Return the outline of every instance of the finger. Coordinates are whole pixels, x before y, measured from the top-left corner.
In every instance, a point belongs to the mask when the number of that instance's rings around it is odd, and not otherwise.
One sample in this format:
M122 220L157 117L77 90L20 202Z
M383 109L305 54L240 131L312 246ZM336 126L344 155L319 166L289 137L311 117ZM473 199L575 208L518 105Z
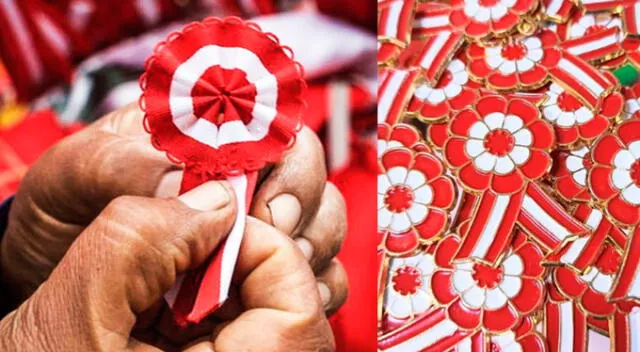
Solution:
M34 295L45 300L40 306L55 305L66 307L74 306L79 309L67 310L44 310L38 313L47 324L64 326L73 331L88 332L89 336L75 336L92 342L99 336L97 343L104 343L112 350L126 342L121 340L129 335L134 325L136 316L152 307L174 283L177 274L201 266L230 230L234 222L236 207L233 192L227 182L207 182L177 199L159 199L136 197L121 197L112 202L80 236L49 278ZM88 350L105 350L92 346ZM58 350L72 350L68 348L54 348Z
M241 295L246 311L219 332L214 343L216 352L246 350L287 351L327 351L335 349L331 331L322 308L316 281L304 257L289 238L274 228L258 220L250 218L248 222L237 263L235 279L241 283Z
M263 182L254 198L250 214L263 221L274 226L284 233L291 235L304 228L318 208L326 180L326 171L323 148L317 136L307 127L298 133L294 146L285 155L282 161L276 165Z
M313 270L316 273L324 269L329 263L339 252L345 237L347 228L346 207L343 197L337 188L331 183L327 183L322 198L320 208L310 223L303 231L300 237L295 238L296 243L310 263Z
M324 310L330 315L334 313L344 304L348 294L348 281L346 273L342 264L338 259L333 259L325 270L317 276L318 283L318 287Z

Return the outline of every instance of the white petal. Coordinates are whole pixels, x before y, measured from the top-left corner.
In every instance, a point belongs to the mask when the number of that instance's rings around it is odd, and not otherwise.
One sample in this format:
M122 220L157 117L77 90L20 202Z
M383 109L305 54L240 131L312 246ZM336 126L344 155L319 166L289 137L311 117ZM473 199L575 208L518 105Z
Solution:
M492 335L490 339L492 343L496 344L501 348L503 348L508 345L516 341L515 333L512 331L508 331L508 332L493 336Z
M533 138L532 134L529 129L524 128L516 132L513 136L515 140L515 145L522 146L530 146L532 143L532 138Z
M426 205L430 205L433 199L433 192L430 186L429 185L425 185L421 187L418 187L420 188L414 190L414 202L420 203Z
M484 152L474 160L475 167L482 171L487 172L491 171L494 167L496 162L497 157L494 155L487 152Z
M524 265L521 257L517 254L513 254L508 256L501 266L503 266L504 274L507 275L517 276L521 275L524 270Z
M581 279L587 282L591 282L598 274L599 276L599 271L595 268L591 268L591 269L587 271L584 275L581 276Z
M463 73L467 74L466 73L465 69L466 67L464 63L461 60L457 59L452 59L447 68L452 74L455 81L455 78L458 74ZM460 83L462 82L457 82Z
M432 104L434 105L443 102L446 98L445 93L443 89L434 89L431 94L427 97L427 101Z
M465 271L472 272L475 270L473 269L474 263L470 261L463 261L465 262L461 262L457 263L454 265L456 270L460 270Z
M500 3L509 8L513 7L517 1L518 0L500 0Z
M504 276L502 281L499 285L500 289L508 296L506 297L512 298L516 296L520 292L522 285L521 278L512 276Z
M543 57L544 53L543 49L539 48L535 49L532 49L527 52L526 57L534 62L540 62Z
M381 228L388 228L391 222L392 217L392 213L387 209L383 208L378 210L378 226Z
M559 117L562 112L562 110L556 105L548 105L550 106L546 106L543 110L543 115L546 120L550 121L554 121Z
M412 312L411 301L409 296L397 295L395 301L391 302L387 309L390 313L392 315L396 317L401 318L409 317Z
M506 6L502 4L499 3L497 4L491 8L490 13L491 11L491 18L494 20L498 20L506 15L508 10Z
M596 276L595 280L593 280L592 285L593 289L601 293L605 294L609 292L613 284L613 275L600 274Z
M422 101L427 100L428 96L432 93L434 89L426 84L423 84L416 88L414 95Z
M583 106L581 107L575 111L575 115L577 122L581 124L586 122L592 119L594 116L590 109L587 108Z
M502 128L505 119L505 115L502 113L498 112L494 112L489 114L484 117L484 122L489 128L491 130Z
M569 171L576 171L584 168L584 162L583 164L584 159L573 155L569 155L566 159L566 165Z
M500 308L504 306L507 302L507 297L499 288L496 288L487 290L486 297L485 307L490 310L495 310Z
M416 202L413 202L411 206L406 212L412 224L416 225L422 223L426 217L428 213L428 208L424 205L420 204Z
M507 156L502 156L504 157L498 157L497 160L496 164L494 169L497 174L504 175L508 174L511 172L515 169L515 165L513 161Z
M380 209L385 207L386 206L384 200L384 195L378 194L376 198L377 198L377 209Z
M530 150L528 148L516 145L513 149L509 154L511 158L517 165L521 165L525 163L528 159L530 154Z
M615 187L621 190L627 187L628 186L633 182L631 178L629 170L621 169L617 168L613 170L611 178Z
M405 182L408 171L405 167L398 166L394 167L393 167L387 171L387 175L392 185L403 184Z
M467 83L469 79L466 71L459 71L461 72L456 72L452 74L452 82L459 85L463 85Z
M485 136L489 133L489 129L487 128L486 124L481 121L476 121L471 127L468 132L470 137L482 140L484 140Z
M549 90L557 94L558 95L564 92L564 88L558 84L557 83L553 83L549 86Z
M487 22L490 18L490 11L488 8L482 7L481 7L479 11L473 16L477 22Z
M573 149L570 153L573 155L576 155L580 157L584 157L589 151L589 149L585 146L582 147L574 150Z
M457 292L461 293L472 287L475 283L471 272L467 271L459 270L455 270L452 276L452 281L453 287Z
M522 58L524 59L517 60L516 63L517 70L520 72L525 72L530 70L535 66L534 61L532 61L528 58Z
M427 276L432 274L435 271L436 267L434 256L429 254L423 254L420 261L417 265L423 276Z
M519 342L515 342L501 349L501 352L522 352L524 351L520 343Z
M505 116L504 122L503 124L503 128L513 133L522 128L523 124L523 122L521 118L515 115L510 114Z
M411 222L408 216L405 212L401 213L397 213L393 214L390 225L389 227L392 232L398 233L405 232L410 229L411 225Z
M632 165L636 160L636 159L631 153L631 152L625 149L621 149L623 150L618 151L615 156L613 161L616 168L629 169L630 169Z
M415 295L411 296L411 301L413 306L413 310L414 314L419 314L424 312L433 305L433 301L430 295L425 292L421 290L418 290Z
M377 185L378 191L377 189L378 194L385 194L387 191L391 186L391 185L388 178L386 174L380 174L382 175L378 175L378 180Z
M387 149L387 141L379 139L377 141L377 156L380 158Z
M628 149L634 157L636 159L640 159L640 141L634 141L628 145Z
M462 86L451 82L451 83L447 85L444 89L444 94L449 98L455 97L460 94L462 90Z
M634 184L632 184L623 190L622 193L623 198L629 203L635 206L636 205L640 205L640 188Z
M533 36L527 38L523 40L523 44L527 47L528 51L542 47L542 43L540 39L537 37Z
M501 57L499 50L497 55L490 55L487 53L485 60L487 64L490 68L495 69L499 67L505 60ZM488 52L493 49L498 49L501 47L495 47L493 48L487 48L486 51Z
M484 290L474 285L474 286L462 295L462 299L465 304L469 307L477 309L481 308L484 304L486 298L486 294Z
M556 122L557 125L563 127L569 127L574 125L575 123L575 117L573 112L569 112L563 111L560 115Z
M625 101L625 106L624 110L630 115L631 115L637 111L640 110L640 105L636 99L630 99Z
M576 183L577 182L579 185L586 186L586 181L587 173L586 169L582 169L578 171L573 173L572 176L572 177Z
M480 9L480 7L477 1L465 1L464 6L464 13L469 17L474 17L474 16Z
M499 68L499 71L503 74L511 74L515 72L516 70L516 66L514 61L505 60L501 65Z
M426 178L422 172L413 169L408 172L405 183L405 185L411 188L412 189L416 189L425 184L426 180Z
M484 142L478 139L470 139L465 142L465 150L467 154L470 158L474 158L481 154L481 153L485 151L484 144Z

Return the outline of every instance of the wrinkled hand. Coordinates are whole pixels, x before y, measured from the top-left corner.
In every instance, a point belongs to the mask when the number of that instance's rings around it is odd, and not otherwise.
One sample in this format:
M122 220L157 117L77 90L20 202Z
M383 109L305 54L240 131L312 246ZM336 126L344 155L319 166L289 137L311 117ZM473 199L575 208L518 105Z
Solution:
M226 182L208 182L176 199L157 199L142 197L120 197L109 204L95 220L85 228L47 280L17 309L0 322L0 350L7 351L151 351L183 349L190 351L329 351L334 348L331 330L325 316L314 275L301 252L290 238L260 220L249 218L233 281L239 288L239 301L243 304L242 312L232 320L212 323L198 334L191 332L196 340L180 346L164 341L159 331L163 320L144 321L145 312L150 312L175 281L177 274L201 266L231 228L235 217L236 205L232 190Z
M132 105L108 115L84 130L56 145L34 165L23 180L11 210L8 229L2 241L0 263L3 284L10 287L17 304L28 298L49 275L77 237L111 201L122 195L153 197L175 196L178 192L182 171L168 161L165 155L155 150L142 126L142 111ZM303 129L297 137L296 143L280 162L262 175L250 214L293 238L308 260L317 278L319 290L326 310L332 312L344 302L347 290L346 276L340 263L334 258L341 246L346 229L346 217L344 203L335 186L326 182L325 166L322 146L313 132Z

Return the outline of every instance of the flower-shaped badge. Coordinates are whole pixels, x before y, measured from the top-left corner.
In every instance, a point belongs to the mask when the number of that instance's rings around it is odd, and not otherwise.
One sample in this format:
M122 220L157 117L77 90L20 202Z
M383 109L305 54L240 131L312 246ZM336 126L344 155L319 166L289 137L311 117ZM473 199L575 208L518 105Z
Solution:
M412 318L427 311L434 304L430 288L431 280L431 276L435 268L433 255L426 253L419 253L414 256L401 258L392 258L389 267L389 275L384 295L384 312L389 315L397 319L407 319Z
M305 86L300 65L293 60L291 50L280 45L275 35L263 33L257 25L234 18L208 18L201 22L191 23L178 32L170 34L167 40L158 44L152 56L147 60L145 73L141 78L142 93L140 104L145 113L145 125L156 148L166 152L171 159L185 165L181 193L212 179L228 179L235 191L240 211L222 250L215 255L204 272L186 276L178 289L178 294L166 297L179 323L198 322L220 306L226 299L245 224L246 216L257 180L257 171L268 163L279 161L284 151L292 145L301 126L300 114L304 105L302 95Z
M589 174L589 184L591 192L601 204L606 212L614 222L624 227L631 227L640 223L640 120L631 119L624 122L617 127L614 132L606 134L595 143L592 149L593 166Z
M543 30L538 33L530 36L520 38L510 39L504 43L491 46L484 46L477 43L470 44L467 49L467 54L469 58L469 71L473 79L483 82L488 86L496 90L511 91L522 89L534 89L546 83L549 77L548 69L556 66L561 57L561 53L558 47L558 39L556 34L549 30Z
M538 352L543 352L547 350L547 345L545 340L536 329L536 325L535 320L530 316L528 316L523 318L517 326L506 332L487 336L488 351L505 351Z
M379 123L378 128L377 153L379 158L389 149L400 147L408 148L418 152L430 152L430 148L426 144L422 143L420 134L416 128L407 124L396 124L392 126L386 123Z
M459 238L453 235L447 237L440 242L435 252L436 269L432 276L432 291L437 302L446 306L449 318L463 329L482 328L492 333L503 332L512 328L525 316L537 309L542 304L544 295L543 270L541 263L544 254L536 245L528 241L523 233L517 233L510 249L496 268L471 259L452 261L460 242Z
M378 226L382 233L383 246L388 253L401 255L414 251L418 246L420 242L427 243L432 242L442 235L448 222L449 209L453 206L456 199L454 181L444 175L444 168L439 160L432 154L424 152L417 153L406 148L395 148L387 151L380 158L380 170L378 176Z
M407 109L408 113L416 114L420 118L429 121L433 121L443 119L448 117L453 113L471 105L475 100L477 95L476 90L468 85L473 84L469 79L464 62L458 59L453 59L447 67L436 86L432 87L427 83L423 83L417 87Z
M565 39L569 39L580 38L586 35L592 34L610 28L618 28L622 31L624 30L622 20L616 15L608 13L582 13L578 11L575 14L565 26L559 30Z
M553 124L556 132L556 137L558 145L563 146L570 146L578 142L589 143L598 137L609 128L610 121L616 118L621 112L623 105L623 99L621 94L615 91L610 93L602 99L602 103L594 109L592 109L584 104L573 94L557 83L552 83L546 93L547 100L541 106L543 118Z
M551 164L550 150L554 145L554 136L552 127L541 118L538 108L530 102L520 99L509 99L499 96L487 96L478 100L474 109L469 108L458 113L449 123L449 136L445 142L443 154L447 163L454 169L454 173L462 185L471 191L480 192L490 189L499 194L510 194L521 190L527 182L537 180L547 173Z
M553 155L554 159L554 164L551 172L551 176L553 180L553 186L557 194L567 201L572 202L588 202L591 198L587 183L587 175L591 165L591 161L589 153L590 149L586 145L569 151L561 151Z
M538 7L538 0L451 0L452 9L449 19L452 26L457 29L462 31L466 36L477 39L494 36L499 36L510 32L516 29L518 25L522 23L525 16Z

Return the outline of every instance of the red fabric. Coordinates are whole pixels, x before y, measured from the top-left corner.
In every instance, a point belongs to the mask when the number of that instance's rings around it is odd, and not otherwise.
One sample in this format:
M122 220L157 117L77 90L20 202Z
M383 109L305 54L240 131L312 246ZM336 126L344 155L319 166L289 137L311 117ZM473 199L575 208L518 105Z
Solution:
M376 32L377 26L377 2L370 0L353 0L349 1L339 0L316 0L317 6L320 11L330 16L338 18L357 25L366 29L372 32Z
M336 340L338 352L365 351L376 351L376 336L377 276L376 246L377 242L376 210L374 206L377 194L376 189L376 152L374 146L363 143L354 145L352 152L353 158L349 166L343 170L331 174L329 178L341 191L346 201L348 212L348 233L341 252L338 257L342 262L349 278L349 295L345 304L331 319L332 326Z
M70 129L62 127L57 121L56 114L49 110L45 110L32 113L17 125L7 130L0 129L0 202L13 194L17 191L19 182L26 172L28 167L36 161L44 151L61 139L77 130L77 125Z

